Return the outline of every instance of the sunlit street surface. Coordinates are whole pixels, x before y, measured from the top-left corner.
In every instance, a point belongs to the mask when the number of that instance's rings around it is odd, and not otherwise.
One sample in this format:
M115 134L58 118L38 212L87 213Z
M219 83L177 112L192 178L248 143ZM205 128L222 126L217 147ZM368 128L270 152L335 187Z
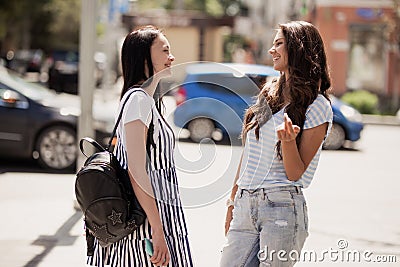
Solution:
M400 187L398 155L400 127L392 126L367 125L359 142L352 148L333 151L323 151L319 167L312 184L305 192L308 205L310 233L297 266L366 266L398 266L400 259L400 216L398 206L400 196L397 191ZM4 161L1 165L0 184L0 208L3 212L0 230L0 258L1 266L13 267L22 266L85 266L85 241L83 235L83 223L81 213L73 209L74 189L74 174L63 174L45 173L34 164L27 162ZM242 148L238 144L232 145L207 143L198 145L182 138L176 145L176 159L183 203L185 207L193 253L197 266L206 267L218 266L220 251L225 241L223 233L225 213L225 200L232 184ZM287 253L282 258L296 255ZM167 102L167 106L173 102Z

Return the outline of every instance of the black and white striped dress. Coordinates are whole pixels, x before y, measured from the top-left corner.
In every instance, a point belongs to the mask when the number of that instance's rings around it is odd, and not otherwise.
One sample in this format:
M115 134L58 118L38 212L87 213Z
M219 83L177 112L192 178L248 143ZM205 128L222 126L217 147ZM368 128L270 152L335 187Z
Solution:
M170 127L155 107L154 100L147 93L140 89L130 89L135 90L130 97L130 91L127 92L121 102L128 96L129 96L117 133L118 140L115 152L122 165L127 168L127 156L124 148L125 140L125 134L123 124L136 119L141 119L148 128L151 120L154 125L153 139L156 147L151 146L150 151L149 163L147 169L153 188L167 243L171 258L170 262L168 266L175 267L183 266L188 267L193 266L193 262L189 244L188 235L183 209L180 198L173 154L175 143L174 133ZM135 267L154 266L150 261L148 256L145 251L145 238L151 239L151 228L147 218L145 223L138 228L134 233L106 248L101 247L96 239L94 255L87 257L87 264L102 267L106 265L114 267Z

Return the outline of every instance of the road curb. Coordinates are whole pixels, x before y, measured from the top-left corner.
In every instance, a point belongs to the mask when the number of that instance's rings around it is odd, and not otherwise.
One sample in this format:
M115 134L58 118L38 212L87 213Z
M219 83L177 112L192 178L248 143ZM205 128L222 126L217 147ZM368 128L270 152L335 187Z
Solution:
M362 120L364 124L369 125L383 125L396 126L400 126L400 118L399 120L396 116L380 115L371 115L363 114L362 116Z

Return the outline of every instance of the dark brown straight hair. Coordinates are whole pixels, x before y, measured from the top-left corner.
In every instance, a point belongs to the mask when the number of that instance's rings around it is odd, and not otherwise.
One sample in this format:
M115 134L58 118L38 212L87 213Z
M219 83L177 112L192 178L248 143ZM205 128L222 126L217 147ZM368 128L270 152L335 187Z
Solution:
M124 82L120 97L121 99L128 90L134 86L146 86L146 84L150 83L154 74L153 64L151 58L151 47L154 41L159 35L163 34L161 30L152 25L148 25L137 29L128 34L125 39L122 48L121 53L122 73ZM161 110L162 100L160 96L158 86L154 96L156 106L161 114ZM149 72L148 77L145 71L146 65Z

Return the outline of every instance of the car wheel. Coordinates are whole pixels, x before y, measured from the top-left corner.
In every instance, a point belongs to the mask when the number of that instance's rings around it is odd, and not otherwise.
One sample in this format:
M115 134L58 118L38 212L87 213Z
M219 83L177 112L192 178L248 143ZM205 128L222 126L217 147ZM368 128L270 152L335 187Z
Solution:
M327 150L336 150L342 147L345 141L345 132L342 126L338 124L334 123L332 126L331 132L330 133L325 141L323 145L323 148Z
M215 129L215 127L213 121L209 119L205 118L198 118L191 121L188 126L188 129L190 133L190 138L195 142L200 142L202 139L207 138L211 138L212 134Z
M62 126L54 126L46 129L41 133L37 140L36 147L37 158L40 165L48 169L61 170L71 169L75 165L77 157L77 149L76 134L74 130L68 127Z

